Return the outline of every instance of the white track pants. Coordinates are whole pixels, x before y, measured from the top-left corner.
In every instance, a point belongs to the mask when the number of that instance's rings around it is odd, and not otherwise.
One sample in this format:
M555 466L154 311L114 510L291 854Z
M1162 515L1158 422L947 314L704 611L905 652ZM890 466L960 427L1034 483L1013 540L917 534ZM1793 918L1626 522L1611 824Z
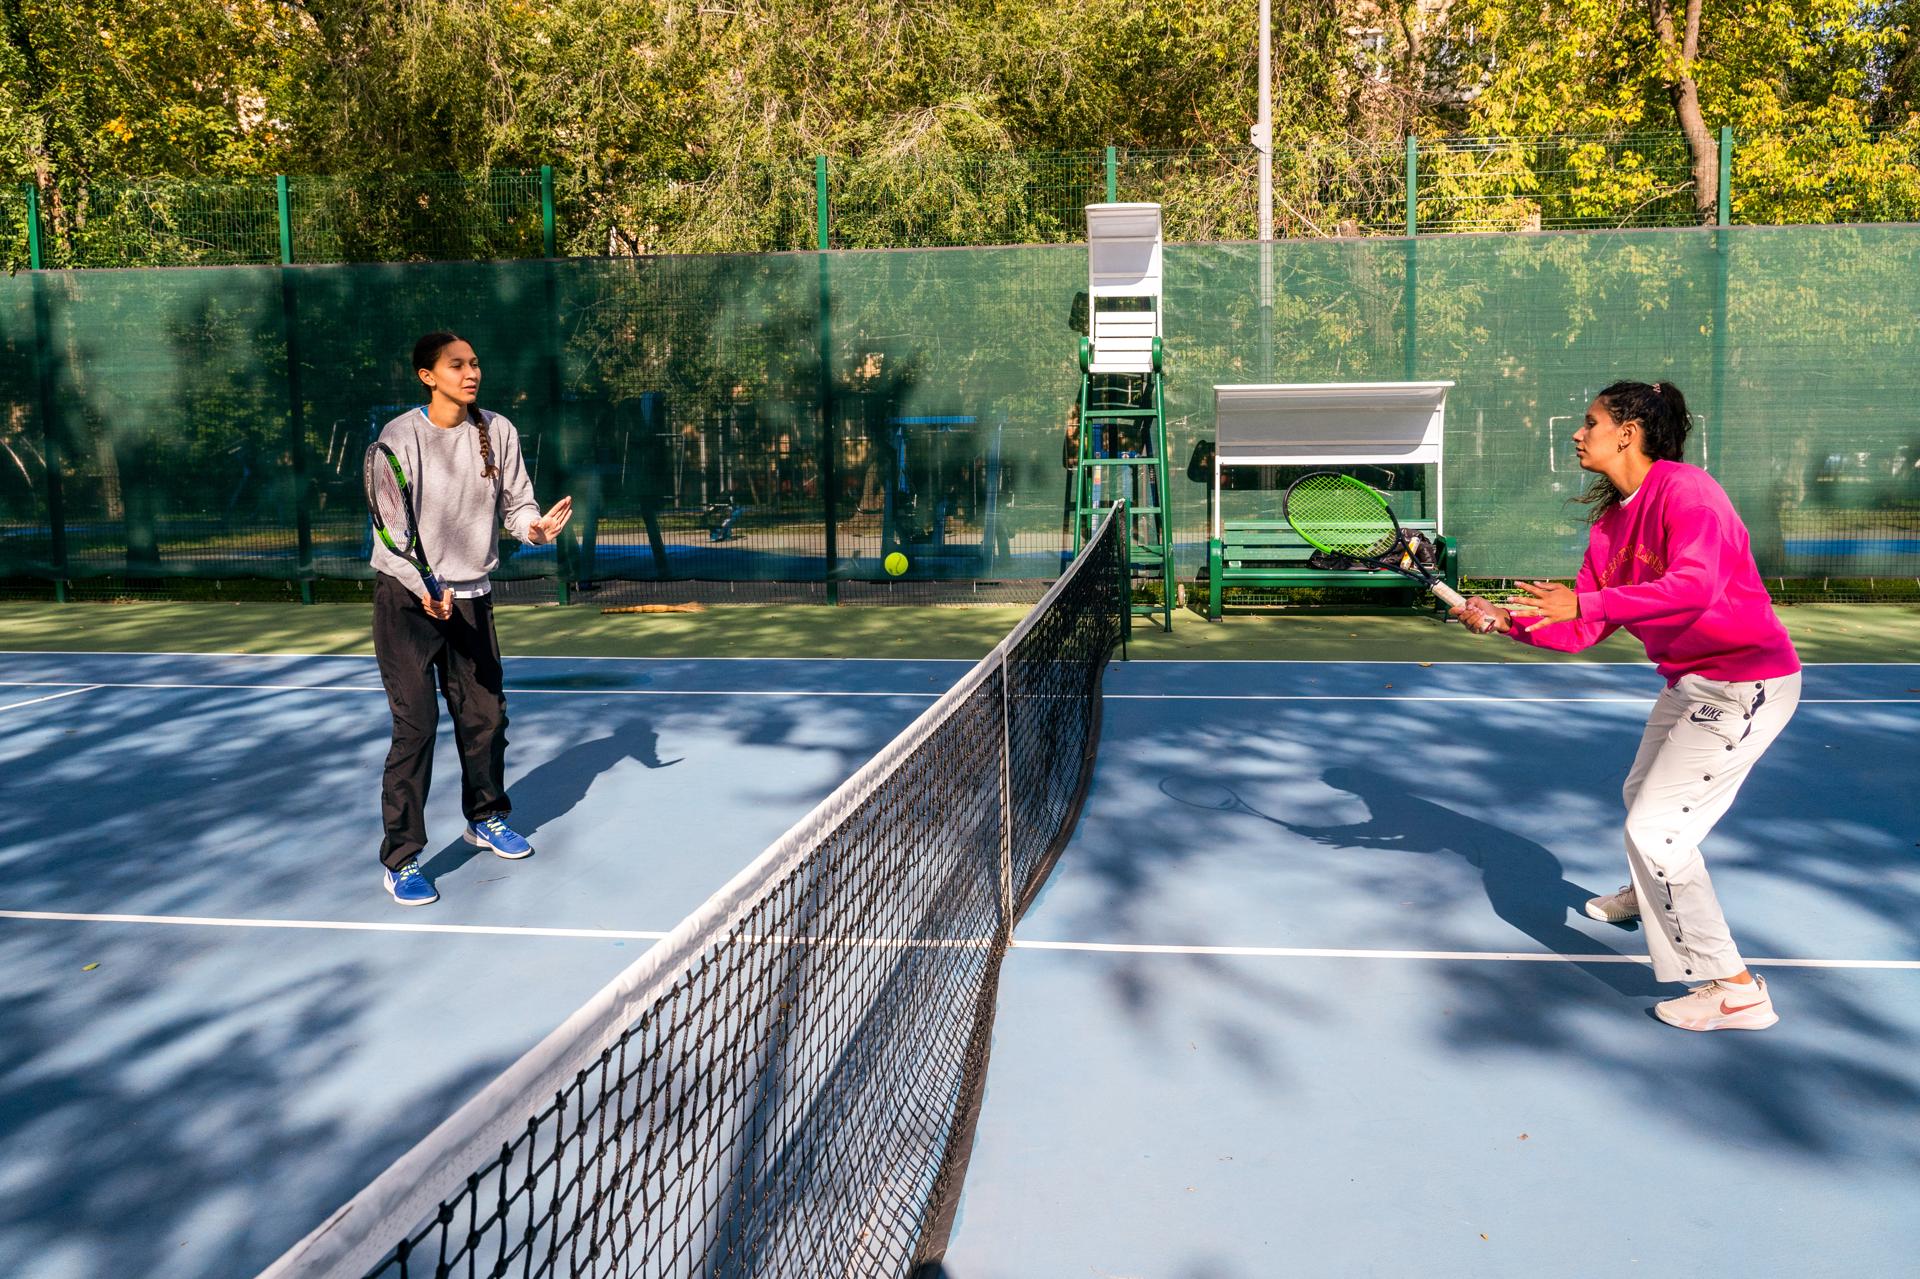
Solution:
M1748 773L1792 717L1800 698L1800 674L1761 681L1721 682L1687 674L1659 695L1623 790L1627 811L1625 842L1655 976L1661 981L1697 983L1738 974L1746 965L1735 946L1713 888L1699 846L1732 803Z

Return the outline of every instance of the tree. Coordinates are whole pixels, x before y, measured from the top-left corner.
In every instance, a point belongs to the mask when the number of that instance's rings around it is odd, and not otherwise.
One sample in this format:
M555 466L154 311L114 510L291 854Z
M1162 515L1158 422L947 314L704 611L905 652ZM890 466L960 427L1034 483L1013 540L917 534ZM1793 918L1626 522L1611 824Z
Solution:
M1672 104L1692 158L1694 209L1703 223L1716 217L1718 194L1719 147L1702 114L1699 89L1692 70L1700 52L1702 0L1684 0L1684 29L1676 32L1673 0L1648 0L1662 63L1660 74L1667 84Z

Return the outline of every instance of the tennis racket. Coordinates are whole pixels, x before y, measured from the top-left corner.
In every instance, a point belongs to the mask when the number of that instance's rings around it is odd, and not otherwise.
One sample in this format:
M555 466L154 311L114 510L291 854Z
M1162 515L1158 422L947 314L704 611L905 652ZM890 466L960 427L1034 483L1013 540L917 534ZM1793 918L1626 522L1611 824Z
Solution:
M1395 572L1425 586L1450 607L1465 608L1466 600L1414 557L1410 536L1398 523L1383 495L1362 481L1343 474L1318 471L1300 478L1288 489L1283 501L1284 516L1295 532L1318 550L1346 557L1365 566ZM1493 618L1484 616L1474 629L1485 632L1494 626Z
M430 598L437 601L443 593L442 584L435 574L421 545L410 486L400 461L389 446L377 441L367 450L363 472L367 499L374 529L381 540L389 549L413 565L419 572Z

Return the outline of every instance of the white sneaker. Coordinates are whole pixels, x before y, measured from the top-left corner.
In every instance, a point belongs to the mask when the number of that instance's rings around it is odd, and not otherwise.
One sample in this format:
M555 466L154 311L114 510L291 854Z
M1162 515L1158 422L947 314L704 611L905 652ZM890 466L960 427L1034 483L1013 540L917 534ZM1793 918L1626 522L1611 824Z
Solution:
M1626 885L1613 894L1591 898L1585 905L1584 913L1589 917L1598 921L1618 924L1638 920L1640 913L1636 891L1632 885Z
M1756 975L1751 984L1715 981L1690 989L1689 994L1655 1004L1654 1011L1661 1021L1678 1028L1695 1031L1726 1029L1760 1030L1773 1026L1778 1020L1765 979Z

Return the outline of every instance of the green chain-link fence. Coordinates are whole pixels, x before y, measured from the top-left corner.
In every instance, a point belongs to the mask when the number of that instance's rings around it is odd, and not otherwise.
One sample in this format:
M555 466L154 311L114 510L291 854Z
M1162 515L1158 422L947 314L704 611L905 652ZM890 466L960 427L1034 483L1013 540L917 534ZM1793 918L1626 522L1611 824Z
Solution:
M633 180L580 171L264 178L214 182L175 179L101 180L39 192L43 265L57 268L431 260L784 251L816 248L821 238L820 172L826 171L825 244L850 249L1068 243L1084 238L1084 205L1109 198L1161 203L1170 242L1257 239L1257 154L1249 148L1160 150L1114 147L1093 151L928 155L891 153L706 167ZM1716 219L1696 212L1691 157L1678 133L1502 139L1446 138L1383 145L1327 138L1273 156L1275 233L1284 237L1683 226ZM1920 118L1906 125L1845 139L1819 134L1720 136L1728 220L1737 224L1920 221ZM24 186L0 194L0 250L11 269L29 265Z

